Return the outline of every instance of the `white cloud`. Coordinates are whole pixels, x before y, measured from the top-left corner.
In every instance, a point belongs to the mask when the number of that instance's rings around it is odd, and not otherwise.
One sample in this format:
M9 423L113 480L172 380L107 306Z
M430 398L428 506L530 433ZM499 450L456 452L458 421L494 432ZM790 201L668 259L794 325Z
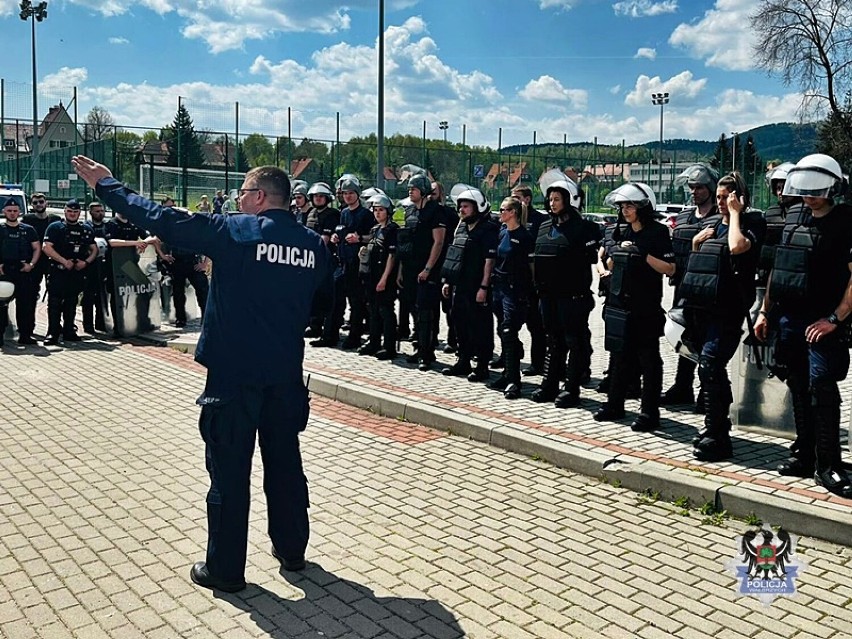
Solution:
M656 60L656 49L652 48L644 47L639 48L633 58L646 58L650 60Z
M614 86L609 89L610 94L615 95L617 95L621 90L621 85L619 84Z
M616 15L636 18L650 16L654 16L676 12L678 8L678 4L677 0L666 0L655 2L651 0L632 0L613 3L613 9Z
M115 45L119 45L128 44L129 42L130 41L126 38L122 37L112 37L108 38L108 43Z
M578 4L580 0L538 0L539 7L542 9L554 9L569 10Z
M640 75L637 79L635 87L625 98L625 104L629 106L651 106L651 93L669 92L672 102L676 101L681 104L691 102L705 87L708 81L704 78L695 80L691 71L684 71L664 82L658 75L652 78L646 75Z
M181 32L185 38L204 40L212 53L241 48L246 40L260 40L267 39L278 33L299 32L335 33L349 29L351 24L350 12L361 10L375 11L375 0L350 0L343 5L336 0L313 0L307 3L291 0L66 0L71 3L88 8L108 17L129 13L139 8L150 10L162 16L174 13L182 20ZM389 10L399 10L414 7L420 0L394 0L389 3ZM15 12L16 0L0 0L0 17Z
M74 68L66 67L62 67L57 72L45 75L38 84L39 93L47 95L53 93L61 95L70 87L80 86L85 83L88 77L88 70L83 67Z
M588 102L588 91L576 89L567 89L556 79L548 75L544 75L531 81L518 93L519 97L529 101L552 102L569 102L574 108L585 109Z
M705 12L703 19L691 24L681 24L674 30L669 39L671 45L684 48L693 56L705 59L706 65L731 70L749 70L754 68L753 41L750 16L755 12L759 0L716 0L715 8Z

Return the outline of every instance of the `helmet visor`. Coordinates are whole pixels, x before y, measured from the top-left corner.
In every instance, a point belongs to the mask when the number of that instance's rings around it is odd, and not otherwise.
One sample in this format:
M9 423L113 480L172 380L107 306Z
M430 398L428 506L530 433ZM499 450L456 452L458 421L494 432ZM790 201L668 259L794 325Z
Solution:
M651 201L650 195L640 187L634 184L625 184L608 194L604 201L604 205L613 208L619 208L620 204L628 202L635 204L639 209L649 205L655 206L656 203Z
M782 195L828 198L837 181L836 176L829 172L818 167L794 168L789 170Z

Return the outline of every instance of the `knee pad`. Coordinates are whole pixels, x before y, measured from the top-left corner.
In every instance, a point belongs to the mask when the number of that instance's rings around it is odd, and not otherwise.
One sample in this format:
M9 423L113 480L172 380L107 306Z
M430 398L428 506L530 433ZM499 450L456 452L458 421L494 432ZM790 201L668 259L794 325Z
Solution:
M698 370L699 380L704 384L718 384L728 381L724 373L724 369L720 366L716 357L702 354L699 359Z
M837 383L832 381L816 381L811 385L810 390L813 405L840 405L842 400L840 394Z

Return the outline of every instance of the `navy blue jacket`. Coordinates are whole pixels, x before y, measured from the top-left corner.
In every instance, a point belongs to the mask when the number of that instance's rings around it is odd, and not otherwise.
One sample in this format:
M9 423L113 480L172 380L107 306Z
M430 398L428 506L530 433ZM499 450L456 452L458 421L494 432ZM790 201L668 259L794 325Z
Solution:
M214 263L208 302L194 359L208 369L205 401L225 399L243 385L302 384L305 329L308 323L315 292L330 290L332 270L331 257L319 235L299 224L291 212L284 210L270 210L258 215L241 214L231 215L191 214L160 206L140 196L111 177L99 181L96 192L101 201L136 225L149 231L171 245L209 256Z

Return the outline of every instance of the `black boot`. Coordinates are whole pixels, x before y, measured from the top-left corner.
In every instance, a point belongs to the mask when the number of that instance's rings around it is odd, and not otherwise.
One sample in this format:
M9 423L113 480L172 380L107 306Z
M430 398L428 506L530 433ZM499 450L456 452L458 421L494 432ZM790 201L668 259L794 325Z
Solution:
M847 499L852 499L852 479L842 465L840 443L840 396L836 384L823 384L813 389L813 416L815 428L816 459L815 478L816 483L832 493Z
M791 457L777 466L777 471L781 476L809 477L813 476L815 471L815 448L813 414L813 408L811 404L811 398L808 392L797 391L791 393L793 408L793 413L797 436L791 447Z
M471 382L480 382L489 380L490 374L487 358L481 358L477 363L473 371L468 374L467 379Z
M694 402L693 383L696 365L694 361L688 359L683 357L679 357L675 381L673 385L661 396L661 405L690 404Z
M625 414L624 407L626 388L626 375L624 359L622 353L611 352L609 363L609 385L606 403L593 416L594 421L614 421L623 418Z
M725 381L704 384L706 403L705 423L706 433L694 448L694 457L700 461L713 462L725 460L733 456L732 443L730 437L731 423L729 417L731 398L729 382Z
M564 369L565 351L557 341L552 339L548 339L548 347L545 356L542 374L543 378L541 384L531 395L533 401L540 403L554 401L559 391L559 380Z
M489 364L489 368L496 370L501 370L505 368L505 356L503 352L501 354L497 355L491 360Z
M470 359L466 357L459 357L459 359L452 365L442 370L442 374L446 376L451 376L464 377L471 373Z
M507 335L502 338L502 352L504 353L506 362L504 373L506 381L502 389L506 399L516 399L520 397L522 385L521 381L520 364L522 345L515 335Z

